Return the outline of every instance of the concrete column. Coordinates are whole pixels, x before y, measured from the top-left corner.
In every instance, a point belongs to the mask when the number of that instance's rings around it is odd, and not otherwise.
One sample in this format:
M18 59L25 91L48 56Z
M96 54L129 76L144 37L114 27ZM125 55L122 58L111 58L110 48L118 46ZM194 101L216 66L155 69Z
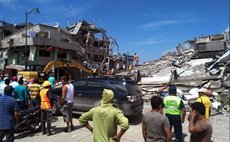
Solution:
M18 56L19 54L19 59L18 63L21 64L25 64L25 62L24 58L25 54L24 53L26 52L22 51L17 52L19 53Z
M67 59L65 60L70 61L72 60L72 54L70 53L66 53L67 55Z
M54 50L53 51L54 59L52 60L57 60L58 50L56 49Z
M57 49L53 50L51 52L51 60L54 61L52 60L57 60Z

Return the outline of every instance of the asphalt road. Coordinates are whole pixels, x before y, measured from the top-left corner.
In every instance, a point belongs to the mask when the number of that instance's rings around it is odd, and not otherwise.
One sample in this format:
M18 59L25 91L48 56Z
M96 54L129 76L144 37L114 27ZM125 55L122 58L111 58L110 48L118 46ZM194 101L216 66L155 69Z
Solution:
M75 130L70 133L64 133L63 130L65 126L65 124L61 116L59 116L57 121L53 122L52 123L52 131L54 134L50 136L42 135L41 132L20 134L20 135L16 134L15 141L16 142L91 142L93 141L92 137L92 133L85 128L80 126L78 121L79 115L74 115L74 119L73 122L75 126ZM229 115L218 114L216 115L211 116L210 121L212 122L214 130L212 140L214 142L230 142L229 139ZM143 142L141 127L141 117L137 118L131 118L130 121L130 127L127 132L122 136L121 142ZM188 121L186 120L183 125L183 131L185 138L185 142L189 142ZM148 111L151 108L149 103L145 101L144 108L144 112Z

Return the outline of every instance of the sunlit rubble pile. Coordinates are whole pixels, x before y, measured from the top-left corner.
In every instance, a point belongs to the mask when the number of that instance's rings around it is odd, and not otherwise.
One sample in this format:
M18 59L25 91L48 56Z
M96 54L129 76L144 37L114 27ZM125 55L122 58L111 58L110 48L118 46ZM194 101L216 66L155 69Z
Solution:
M166 83L172 83L178 85L178 95L182 97L183 96L185 100L190 101L194 101L197 97L197 91L196 95L189 93L191 89L195 89L200 87L204 87L206 86L212 90L212 95L213 107L218 111L222 111L229 110L229 106L225 104L229 104L229 101L226 102L226 100L229 100L230 74L229 49L227 49L223 55L213 58L199 58L193 59L195 51L192 49L188 49L182 54L178 56L177 52L168 54L164 56L160 59L144 63L143 65L139 67L142 77L141 81L139 83L143 91L143 96L145 100L149 100L152 95L156 95L161 87ZM167 89L164 90L167 92Z

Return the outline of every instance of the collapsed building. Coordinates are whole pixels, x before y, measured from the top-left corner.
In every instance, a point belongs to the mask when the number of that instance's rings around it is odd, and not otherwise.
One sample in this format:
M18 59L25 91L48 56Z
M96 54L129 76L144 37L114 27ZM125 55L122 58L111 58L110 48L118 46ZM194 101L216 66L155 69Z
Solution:
M184 42L184 47L180 46L182 45L177 46L174 50L170 50L170 52L164 52L162 58L152 61L143 63L143 65L139 68L143 77L142 82L156 83L156 84L169 82L170 81L175 82L201 80L223 79L229 76L230 70L230 64L229 54L230 44L228 36L227 37L228 33L218 35L206 36L205 39L216 39L214 40L204 40L203 41L204 37L199 37L189 41ZM217 36L219 40L215 37ZM188 42L190 45L188 46Z
M74 26L69 26L65 29L57 26L56 27L42 24L23 23L18 25L13 25L4 21L0 21L3 24L0 28L0 72L10 75L17 75L17 71L24 70L37 71L41 72L47 64L51 61L55 61L77 63L91 69L98 68L105 59L113 54L113 48L117 45L115 40L113 38L106 35L106 31L102 28L98 28L93 24L87 23L89 22L83 20L83 21L78 22ZM63 68L53 68L53 72L57 72L58 69L59 74L65 74L66 71L71 73L79 72L80 68L71 69L62 67Z
M161 58L156 60L143 63L143 65L135 69L140 70L142 78L139 83L143 91L144 98L148 100L152 95L157 95L161 87L168 83L176 84L178 87L178 92L179 94L187 97L187 100L194 99L196 98L198 94L193 94L191 90L196 90L201 87L206 87L212 90L213 97L215 98L213 104L217 104L221 105L225 103L222 102L228 102L224 104L229 106L229 102L230 98L229 94L230 84L230 48L229 31L222 34L199 37L193 39L188 41L184 42L183 47L180 43L176 48L165 52L164 51ZM165 91L167 94L167 88Z

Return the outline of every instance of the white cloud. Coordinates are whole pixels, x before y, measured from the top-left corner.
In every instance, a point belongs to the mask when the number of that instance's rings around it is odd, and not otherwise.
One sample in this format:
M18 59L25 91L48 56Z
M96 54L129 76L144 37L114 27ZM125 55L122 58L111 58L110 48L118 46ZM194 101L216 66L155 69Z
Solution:
M144 41L138 41L130 43L133 45L151 45L156 44L161 42L157 40L146 40Z
M173 42L175 40L169 39L163 39L162 37L159 37L155 38L150 38L144 39L141 41L137 41L129 43L132 45L154 45L158 44L165 43Z
M49 2L49 4L47 0L47 5L42 8L44 12L44 13L48 13L51 17L55 14L58 18L62 18L57 20L62 20L68 18L80 18L84 17L84 13L85 15L86 11L89 11L93 6L94 8L95 2L83 1L79 1L78 3L61 3L57 2L54 0L51 1L53 2ZM51 7L53 8L48 8Z
M65 5L59 6L61 5L55 5L57 6L53 6L51 10L50 8L48 11L48 13L53 13L57 14L57 13L61 15L62 15L71 16L69 17L79 15L83 13L84 12L84 8L83 7L79 7L72 5Z
M194 21L193 19L188 19L184 20L168 20L156 21L149 23L138 26L137 27L137 28L142 29L149 29L147 30L151 29L154 30L155 28L155 30L165 26L167 26L179 24L186 23Z
M0 2L6 4L11 2L13 0L0 0Z
M38 3L51 2L51 0L33 0Z
M149 29L158 28L164 26L170 25L178 23L178 21L174 20L164 20L162 21L157 21L142 25L138 26L138 28L145 29Z
M12 10L13 9L14 10L16 8L13 0L0 0L1 5L2 5Z

